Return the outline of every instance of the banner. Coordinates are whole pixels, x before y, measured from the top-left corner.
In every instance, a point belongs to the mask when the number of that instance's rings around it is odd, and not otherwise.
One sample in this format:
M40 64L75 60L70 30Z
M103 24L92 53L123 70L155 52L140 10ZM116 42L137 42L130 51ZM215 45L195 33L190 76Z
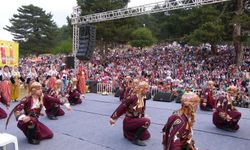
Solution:
M19 57L19 44L15 42L6 41L0 40L0 67L2 67L6 65L10 66L11 67L17 65L18 67Z

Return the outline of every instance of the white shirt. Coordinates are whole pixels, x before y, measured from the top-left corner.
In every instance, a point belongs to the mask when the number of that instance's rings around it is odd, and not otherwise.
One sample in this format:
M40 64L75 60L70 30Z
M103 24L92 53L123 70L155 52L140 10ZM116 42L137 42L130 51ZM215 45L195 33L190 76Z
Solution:
M2 72L2 80L10 80L11 76L10 72Z
M30 72L27 77L28 78L32 79L30 80L35 80L38 76L39 75L35 72Z
M52 77L54 77L58 75L58 72L55 70L51 70L48 72L48 76L49 75Z

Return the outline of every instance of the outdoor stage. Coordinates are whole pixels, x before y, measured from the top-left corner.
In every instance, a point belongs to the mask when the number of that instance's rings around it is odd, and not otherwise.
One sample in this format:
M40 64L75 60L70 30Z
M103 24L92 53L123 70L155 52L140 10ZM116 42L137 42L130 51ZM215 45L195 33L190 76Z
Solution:
M54 121L46 119L48 117L41 117L39 120L49 127L54 133L54 138L49 140L41 141L40 145L32 145L28 144L26 139L22 132L16 127L16 122L13 115L7 130L4 129L6 119L0 121L0 131L9 133L17 136L20 150L162 150L162 135L161 131L168 118L172 113L172 112L180 107L180 104L163 102L156 102L151 100L147 101L146 113L151 119L151 125L149 129L152 137L146 142L147 146L143 147L136 146L132 144L123 137L122 128L122 123L123 117L120 118L113 127L109 125L109 117L120 103L118 99L113 96L104 96L96 94L87 94L86 99L81 105L73 106L73 112L66 112L65 116L59 117L59 119ZM241 128L235 133L228 132L217 129L212 123L212 112L202 112L198 109L194 132L194 138L196 146L199 150L248 150L250 146L250 109L238 108L238 110L242 113L242 117L239 123ZM12 107L15 105L18 103L13 103Z

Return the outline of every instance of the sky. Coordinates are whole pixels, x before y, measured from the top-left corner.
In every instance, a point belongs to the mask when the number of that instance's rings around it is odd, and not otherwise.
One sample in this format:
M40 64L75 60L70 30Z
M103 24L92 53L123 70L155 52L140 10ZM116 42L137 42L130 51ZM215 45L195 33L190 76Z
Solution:
M13 17L13 14L17 14L17 9L22 6L32 4L39 7L43 8L46 12L47 13L51 12L49 13L53 14L53 19L59 27L66 24L67 23L66 18L68 15L69 17L72 12L72 8L77 5L76 4L76 0L6 0L1 4L0 13L0 40L3 40L12 41L12 35L7 31L2 28L6 26L7 25L12 25L9 23L9 19ZM131 0L131 1L128 5L128 7L138 6L140 5L152 3L160 1L165 1L163 0Z

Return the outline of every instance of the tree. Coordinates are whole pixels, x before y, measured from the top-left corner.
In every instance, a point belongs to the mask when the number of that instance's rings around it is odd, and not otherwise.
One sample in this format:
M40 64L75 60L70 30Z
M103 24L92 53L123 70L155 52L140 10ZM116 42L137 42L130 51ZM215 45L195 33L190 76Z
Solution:
M77 0L77 3L80 7L81 5L82 14L80 15L88 15L90 14L103 12L116 9L124 8L127 4L130 1L128 0ZM97 31L97 40L105 42L105 43L116 42L116 36L118 36L121 34L119 28L124 29L126 28L127 24L129 24L132 22L127 22L126 23L127 19L124 19L120 20L115 20L96 23ZM123 43L124 41L125 40L120 41ZM121 27L124 26L126 27Z
M55 44L54 44L55 46L51 52L54 54L66 53L67 54L72 53L72 32L71 25L69 24L67 25L65 25L58 29L57 34L57 36L55 38Z
M159 25L160 32L156 32L157 39L166 40L175 40L179 41L184 40L189 43L194 44L199 44L203 42L210 43L212 46L212 51L215 52L216 44L220 44L223 42L233 43L235 48L236 55L235 59L235 63L239 66L242 56L242 43L247 41L249 36L250 24L250 0L234 0L228 2L193 8L189 10L181 10L171 11L169 16L158 14L154 15L156 18Z
M156 39L153 35L151 31L147 28L139 28L133 32L131 36L131 39L130 44L134 47L138 47L142 48L144 47L153 45L156 41Z
M249 11L249 6L246 6L249 4L249 0L237 0L236 2L236 6L235 15L234 15L232 20L233 24L233 41L236 54L235 60L235 64L238 66L241 65L242 62L241 62L243 54L242 42L246 41L247 39L247 37L245 33L244 34L244 30L249 30L250 28L250 21L249 12L246 11ZM245 5L245 10L244 8Z
M224 6L225 10L222 14L222 21L225 26L225 35L224 40L227 41L233 42L234 47L235 49L235 53L236 55L234 61L237 66L239 66L242 62L241 63L243 52L243 48L242 43L247 41L248 36L249 38L250 22L250 11L249 7L250 1L248 0L233 0L235 1L230 1L225 4L228 4Z
M72 38L68 38L63 40L62 40L59 42L57 44L55 48L53 48L52 53L55 54L62 54L60 53L68 54L72 53Z
M156 24L154 26L155 29L150 28L155 34L159 41L167 41L180 40L184 35L189 33L191 29L192 28L189 28L185 27L185 20L182 18L188 14L186 10L173 10L175 11L171 11L170 14L166 13L162 13L152 14L152 16L154 16Z
M222 38L224 30L224 26L216 23L214 22L206 22L199 28L194 31L189 37L190 38L189 43L192 45L197 45L203 43L207 43L207 42L211 44L211 50L213 54L216 54L217 50L217 49L216 45L222 41Z
M31 4L31 5L26 6L22 6L17 10L19 14L15 14L14 13L13 18L10 19L11 26L7 26L3 28L10 32L14 37L14 41L16 41L20 43L20 53L25 54L37 54L49 52L49 50L53 47L55 34L56 36L57 27L55 23L52 19L52 17L53 17L51 13L46 13L43 9L38 7Z
M101 48L99 49L103 59L105 59L106 53L108 51L108 47L111 47L112 45L119 44L125 44L129 39L129 38L128 34L132 32L133 28L129 25L134 19L128 18L126 19L114 20L97 23L95 24L96 26L96 35L97 42ZM124 8L127 4L130 1L126 0L77 0L77 5L81 6L82 14L80 15L86 15L90 14L103 12L116 9Z

